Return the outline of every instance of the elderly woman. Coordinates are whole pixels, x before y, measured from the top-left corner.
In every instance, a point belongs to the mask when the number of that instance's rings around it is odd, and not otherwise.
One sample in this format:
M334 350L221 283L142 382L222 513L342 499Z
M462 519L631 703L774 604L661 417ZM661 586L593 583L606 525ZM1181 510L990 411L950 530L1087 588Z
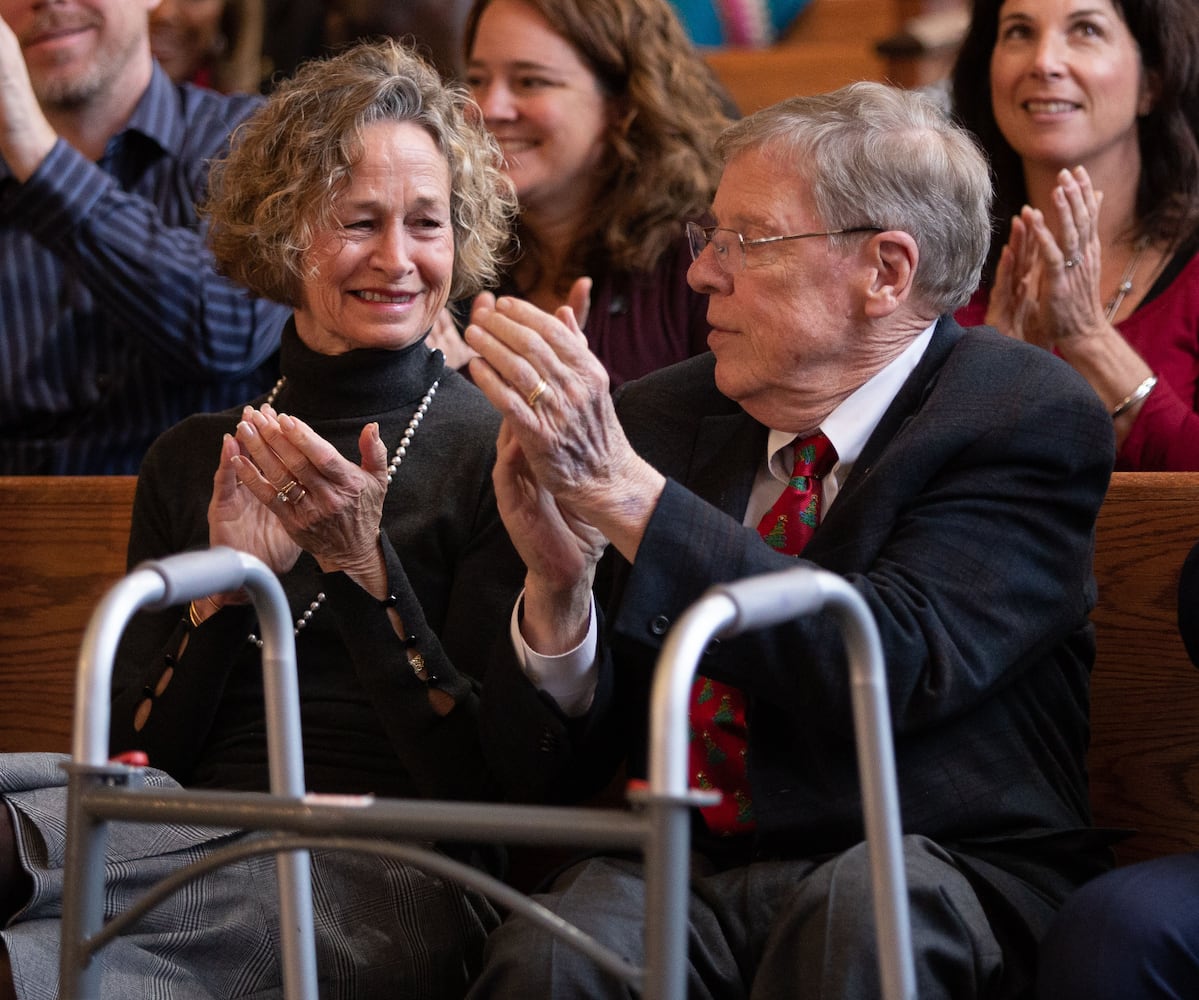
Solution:
M220 266L259 293L291 304L295 314L283 337L280 380L270 394L238 411L194 416L163 435L148 454L138 483L129 562L211 544L231 545L260 557L280 575L295 616L306 777L313 791L403 796L477 797L486 793L486 770L475 731L478 678L486 649L505 630L521 568L497 514L491 482L497 419L484 397L423 342L430 325L451 294L473 293L491 274L512 205L492 141L467 113L468 98L395 43L380 43L304 68L245 126L229 159L216 172L208 214ZM239 593L215 593L188 606L138 618L128 633L115 668L111 750L146 750L154 781L202 788L264 789L268 782L257 622ZM321 996L453 996L463 989L496 916L486 901L396 862L318 853L313 857ZM123 938L103 953L105 996L278 996L272 861L263 859L206 877L199 892L176 895L135 938ZM3 934L18 998L53 996L58 933L55 858L61 857L61 788L5 796L17 838L0 894L15 920ZM206 850L215 835L191 829L133 829L109 843L125 864L108 889L117 908L150 877ZM0 760L0 789L32 788L51 760Z

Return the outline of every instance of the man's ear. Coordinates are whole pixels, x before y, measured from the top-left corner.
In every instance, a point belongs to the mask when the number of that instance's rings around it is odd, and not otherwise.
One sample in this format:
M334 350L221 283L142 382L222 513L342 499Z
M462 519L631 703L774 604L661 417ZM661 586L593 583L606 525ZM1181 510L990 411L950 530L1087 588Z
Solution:
M871 274L870 284L866 292L866 312L872 318L880 318L891 314L912 295L914 279L919 259L919 249L914 239L905 231L889 230L875 235L864 248Z

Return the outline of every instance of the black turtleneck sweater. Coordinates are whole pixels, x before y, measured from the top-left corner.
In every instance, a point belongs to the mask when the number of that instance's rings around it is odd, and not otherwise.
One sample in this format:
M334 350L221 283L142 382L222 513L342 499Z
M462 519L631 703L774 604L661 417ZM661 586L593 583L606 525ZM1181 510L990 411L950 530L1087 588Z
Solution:
M324 574L307 553L282 579L294 619L323 591L327 598L296 641L307 787L315 791L475 799L489 792L476 726L478 687L490 647L504 631L524 573L497 514L491 481L498 416L481 394L421 342L402 351L360 350L330 357L308 350L290 323L283 336L280 367L286 379L274 402L276 410L302 418L356 464L359 432L369 421L378 421L382 438L392 455L417 406L435 378L439 388L387 493L381 529L391 594L429 669L430 683L454 696L456 708L440 718L429 705L425 683L415 676L383 607L343 573ZM114 668L112 752L140 749L185 786L266 790L265 718L259 652L246 636L259 630L251 607L227 607L193 630L184 607L139 614L129 626ZM207 508L223 435L234 431L241 409L192 416L159 437L144 460L138 483L128 557L130 564L208 545ZM153 701L149 721L138 733L133 718L189 631L169 684Z

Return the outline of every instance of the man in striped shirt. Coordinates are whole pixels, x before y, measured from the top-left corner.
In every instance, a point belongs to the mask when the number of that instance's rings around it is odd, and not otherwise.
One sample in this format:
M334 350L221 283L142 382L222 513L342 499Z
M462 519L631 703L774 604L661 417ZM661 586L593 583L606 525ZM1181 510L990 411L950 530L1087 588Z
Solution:
M223 409L254 397L274 380L274 355L287 309L256 298L214 273L196 208L205 191L209 162L226 148L230 132L257 106L257 97L227 96L171 83L151 57L147 16L158 0L0 0L0 474L129 474L137 471L143 453L157 434L193 412Z

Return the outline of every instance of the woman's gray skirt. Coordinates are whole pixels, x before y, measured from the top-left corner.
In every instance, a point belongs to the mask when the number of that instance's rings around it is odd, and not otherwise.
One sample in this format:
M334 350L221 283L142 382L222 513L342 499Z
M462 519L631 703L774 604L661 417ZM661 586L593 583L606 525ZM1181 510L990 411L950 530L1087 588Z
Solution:
M445 998L461 996L480 963L485 936L499 922L493 907L484 898L402 863L366 854L313 850L312 877L320 997L324 998ZM192 881L98 953L103 969L103 1000L203 1000L282 997L275 864L272 854L236 862ZM0 934L10 958L18 1000L55 1000L57 993L66 806L65 774L57 765L68 758L55 754L0 754L0 793L12 817L21 861L33 881L33 897ZM229 829L111 823L107 842L105 917L121 912L156 880L245 834ZM147 786L179 787L166 773L147 768Z

